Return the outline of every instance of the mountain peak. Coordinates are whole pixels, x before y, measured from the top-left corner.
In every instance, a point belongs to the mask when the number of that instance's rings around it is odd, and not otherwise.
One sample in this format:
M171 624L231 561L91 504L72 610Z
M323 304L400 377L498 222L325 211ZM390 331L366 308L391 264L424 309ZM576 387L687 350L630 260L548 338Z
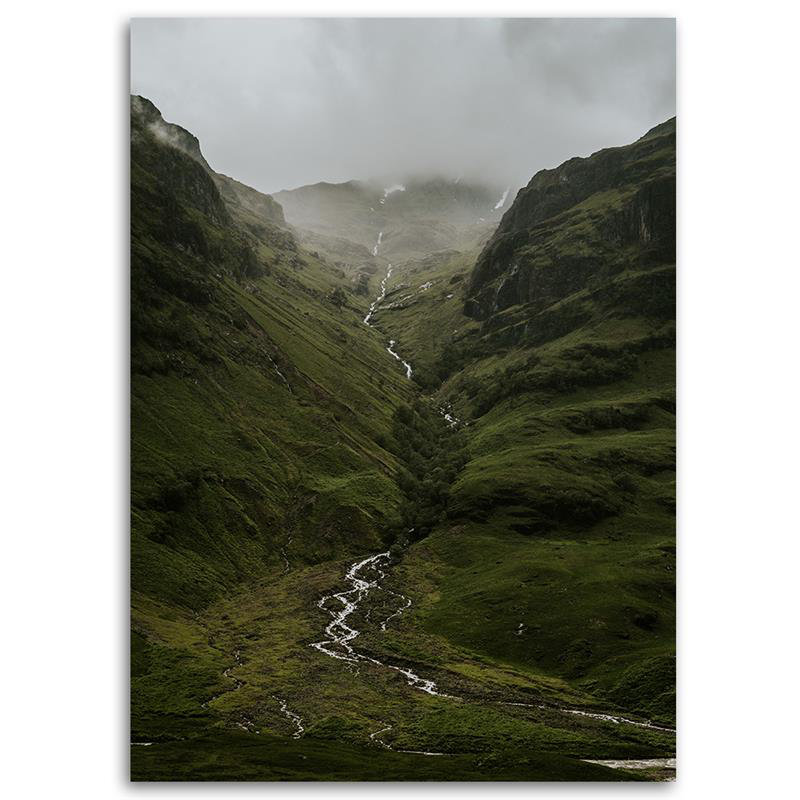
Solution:
M165 121L159 109L147 98L137 95L131 95L131 124L132 136L136 138L137 130L141 127L146 127L153 136L159 141L182 151L202 164L206 169L211 170L201 151L199 140L191 133L179 125Z

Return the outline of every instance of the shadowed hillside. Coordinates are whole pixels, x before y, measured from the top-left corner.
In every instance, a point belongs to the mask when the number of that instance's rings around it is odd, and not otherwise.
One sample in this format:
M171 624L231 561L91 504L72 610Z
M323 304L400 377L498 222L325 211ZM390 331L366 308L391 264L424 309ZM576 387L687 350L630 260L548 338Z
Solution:
M280 207L268 197L210 171L193 136L164 122L150 102L135 97L132 104L132 385L133 582L135 590L192 605L212 598L222 587L257 573L267 563L279 563L286 538L298 527L292 548L310 560L376 541L382 514L394 495L394 458L374 443L377 432L388 427L392 409L409 391L387 362L379 345L358 325L357 315L332 300L337 274L300 249L291 233L283 228ZM346 493L331 489L348 475Z

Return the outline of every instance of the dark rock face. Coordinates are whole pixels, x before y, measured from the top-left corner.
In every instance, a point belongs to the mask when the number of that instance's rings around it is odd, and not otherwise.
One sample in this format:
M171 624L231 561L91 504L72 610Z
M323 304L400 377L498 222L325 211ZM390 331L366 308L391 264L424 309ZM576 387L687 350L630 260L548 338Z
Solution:
M153 194L168 196L172 205L183 204L198 210L216 224L230 224L230 214L220 195L211 171L201 154L198 140L182 128L164 122L159 111L149 100L134 95L131 99L131 174L141 170L153 176L158 183L158 191ZM175 209L169 208L170 217Z
M179 125L166 122L160 112L152 102L146 98L134 94L131 98L131 123L132 139L135 143L145 130L163 144L168 144L182 151L200 163L206 170L211 171L201 151L198 138Z
M167 177L167 185L185 183L189 174L193 174L195 202L205 194L207 198L215 198L203 203L202 210L220 222L228 222L225 210L218 213L211 206L216 203L221 209L225 204L236 208L256 221L281 226L286 226L282 207L269 195L263 194L227 176L214 172L204 158L197 137L179 125L165 121L160 112L150 100L140 96L131 96L131 138L132 148L150 144L153 140L180 152L192 159L203 170L190 169L176 157L172 159L177 165ZM216 193L200 172L205 172L211 183L216 184Z
M464 313L481 321L514 306L529 305L533 314L583 289L591 289L624 270L643 269L675 262L675 119L656 127L632 145L600 151L587 159L573 158L554 170L541 170L519 194L482 252L471 275Z

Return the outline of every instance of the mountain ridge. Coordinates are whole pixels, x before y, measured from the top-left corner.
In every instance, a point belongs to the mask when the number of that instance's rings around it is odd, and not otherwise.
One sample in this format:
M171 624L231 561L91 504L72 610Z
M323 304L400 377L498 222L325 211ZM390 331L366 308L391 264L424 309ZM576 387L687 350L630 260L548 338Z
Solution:
M648 245L638 256L640 262L674 259L675 223L674 163L675 117L651 130L631 145L604 149L586 158L572 158L555 169L539 171L518 194L479 257L470 279L470 295L465 310L468 315L482 318L508 307L514 299L520 302L533 300L539 289L549 290L545 284L547 265L557 259L563 264L565 255L571 258L583 277L591 272L600 259L587 250L602 248L603 255L612 247L633 243ZM579 206L601 191L612 193L603 199L606 206L614 206L601 228L593 231L580 242L583 251L559 249L541 237L538 229L544 222ZM538 245L547 259L548 247L555 251L548 263L536 263L536 254L520 252ZM588 225L598 209L581 208ZM513 262L516 269L513 275L508 274ZM495 285L502 274L506 276L500 285ZM544 299L558 299L558 293Z
M337 184L322 182L275 193L275 199L282 204L287 220L301 232L346 239L372 249L379 235L383 233L381 251L386 259L397 261L413 257L420 257L437 250L470 247L493 228L500 216L496 207L505 188L438 178L410 179L405 183L384 187L368 181L350 181Z

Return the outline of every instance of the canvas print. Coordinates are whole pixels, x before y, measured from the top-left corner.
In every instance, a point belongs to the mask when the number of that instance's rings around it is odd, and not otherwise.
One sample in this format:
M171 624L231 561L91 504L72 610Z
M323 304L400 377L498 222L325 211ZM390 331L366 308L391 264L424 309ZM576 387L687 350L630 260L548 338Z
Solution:
M263 19L136 19L131 22L130 164L131 494L130 774L135 781L665 781L676 774L675 529L675 336L676 188L675 23L667 19Z

